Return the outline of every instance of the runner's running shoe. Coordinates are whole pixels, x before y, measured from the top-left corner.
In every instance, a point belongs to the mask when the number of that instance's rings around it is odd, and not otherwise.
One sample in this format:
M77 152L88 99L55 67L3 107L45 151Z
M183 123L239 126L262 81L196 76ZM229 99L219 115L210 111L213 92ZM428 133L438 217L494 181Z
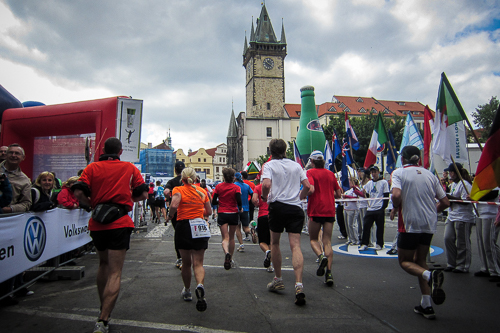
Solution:
M239 244L238 251L239 252L244 252L245 251L244 246L242 243L240 246Z
M93 333L108 333L109 331L109 325L105 325L102 321L99 321L95 323L95 325Z
M446 296L444 290L441 288L444 280L444 275L442 271L440 270L432 270L431 273L431 277L429 281L429 285L431 288L431 297L433 301L436 305L440 305L441 304L445 301Z
M270 267L271 261L271 251L269 250L267 250L265 254L264 264L263 262L263 264L265 268L266 268Z
M192 301L192 295L189 289L187 289L184 287L181 293L182 296L184 301Z
M256 232L255 227L252 227L251 230L251 235L252 241L255 245L257 242L257 236Z
M318 267L317 272L316 271L317 276L323 276L325 273L325 267L326 267L328 262L328 258L322 254L321 254L319 258L319 263Z
M225 269L228 270L231 268L231 255L230 253L226 253L225 257L224 266Z
M280 278L279 280L275 277L272 282L270 282L267 286L267 287L269 291L273 291L284 290L285 288L283 281Z
M332 273L331 272L327 272L325 275L325 284L329 285L327 286L332 286L334 285L334 281L332 275Z
M306 304L305 295L303 291L303 286L299 285L296 285L295 288L295 294L296 292L295 299L295 304L299 306L305 305Z
M414 308L414 312L423 316L428 319L435 319L435 313L432 307L428 307L424 309L421 305L419 305Z
M204 297L205 297L205 293L203 285L198 285L195 291L196 295L198 300L197 299L196 309L201 312L206 310L207 308L207 303Z

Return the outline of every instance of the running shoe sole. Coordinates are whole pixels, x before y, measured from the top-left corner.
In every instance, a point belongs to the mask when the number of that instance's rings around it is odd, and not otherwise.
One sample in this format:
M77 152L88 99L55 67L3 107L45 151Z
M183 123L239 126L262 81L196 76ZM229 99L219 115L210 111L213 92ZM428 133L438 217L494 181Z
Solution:
M255 245L257 242L257 235L255 229L256 228L252 228L251 231L251 235L252 241Z
M207 308L207 303L204 297L205 294L204 289L205 288L197 287L195 291L197 298L196 309L201 312L206 310Z
M306 304L305 295L302 291L298 292L297 291L295 298L295 304L299 306L302 306Z
M224 266L225 269L228 270L231 268L231 255L230 253L226 253L225 257Z
M444 303L446 297L445 293L443 289L441 289L444 279L444 275L442 271L438 270L432 270L431 273L430 288L431 286L431 297L433 301L436 305L439 305Z
M323 256L320 261L316 274L318 275L316 276L323 276L325 273L325 267L326 267L328 262L328 258L324 256Z
M271 259L271 252L269 251L270 252L266 252L265 261L264 259L264 264L263 264L265 268L266 268L270 267Z

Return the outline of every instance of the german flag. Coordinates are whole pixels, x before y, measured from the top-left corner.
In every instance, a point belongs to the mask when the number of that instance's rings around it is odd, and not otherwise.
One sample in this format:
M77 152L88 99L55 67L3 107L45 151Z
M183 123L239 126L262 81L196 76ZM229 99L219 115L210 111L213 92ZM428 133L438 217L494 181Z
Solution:
M479 160L475 178L472 186L471 195L472 200L478 200L495 188L500 185L500 106L497 111L491 128L490 133Z

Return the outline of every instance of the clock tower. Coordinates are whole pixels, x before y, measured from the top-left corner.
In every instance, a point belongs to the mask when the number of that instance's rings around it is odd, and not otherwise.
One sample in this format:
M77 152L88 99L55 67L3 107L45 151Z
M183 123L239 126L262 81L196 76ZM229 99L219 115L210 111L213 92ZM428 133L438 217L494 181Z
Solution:
M253 20L250 35L250 43L247 42L246 35L243 56L243 65L246 71L246 118L284 118L284 113L283 106L285 102L284 69L284 59L287 53L284 27L282 22L281 38L278 42L265 5L264 4L254 30Z

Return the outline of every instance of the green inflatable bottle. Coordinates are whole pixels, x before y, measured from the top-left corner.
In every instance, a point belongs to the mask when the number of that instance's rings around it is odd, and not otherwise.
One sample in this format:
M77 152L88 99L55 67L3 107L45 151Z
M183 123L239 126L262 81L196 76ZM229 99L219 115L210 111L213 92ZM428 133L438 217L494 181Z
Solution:
M297 134L296 143L298 149L303 161L306 162L312 151L317 150L324 152L326 139L323 130L319 121L315 103L314 87L310 86L305 86L300 89L301 93L301 112L299 126L299 130Z

